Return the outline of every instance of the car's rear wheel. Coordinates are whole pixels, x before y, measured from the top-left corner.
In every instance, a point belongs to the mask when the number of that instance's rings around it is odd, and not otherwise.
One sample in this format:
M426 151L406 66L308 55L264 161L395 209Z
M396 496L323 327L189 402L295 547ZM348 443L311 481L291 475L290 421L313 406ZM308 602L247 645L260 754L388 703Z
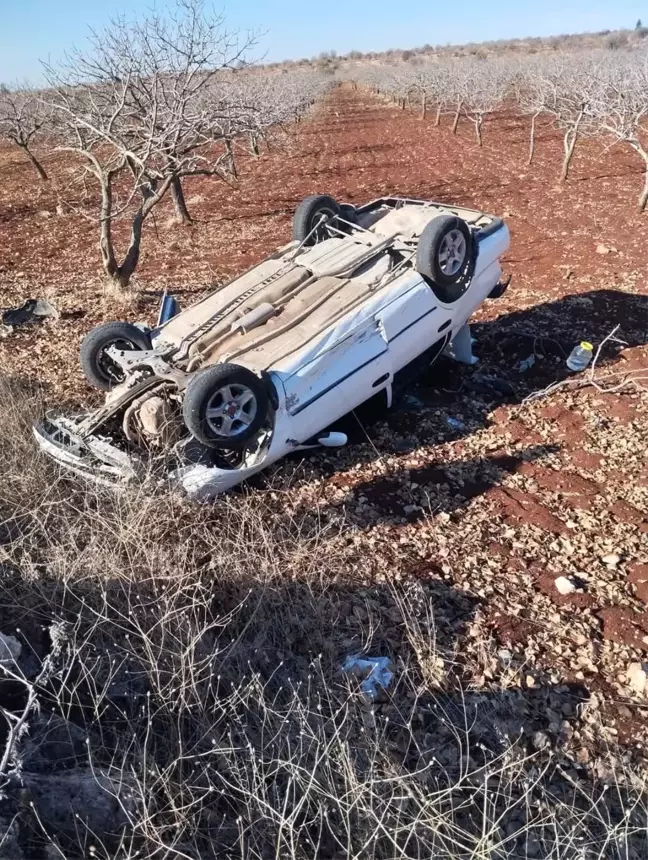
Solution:
M474 273L475 262L473 250L473 238L467 223L456 216L439 216L426 225L420 237L417 250L416 268L419 273L431 281L433 285L441 289L441 300L452 301L464 293Z
M326 228L326 223L331 219L340 214L340 206L333 198L327 195L313 195L303 200L296 209L293 220L293 239L308 245L312 245L329 237Z
M83 372L90 383L98 389L107 391L124 380L125 374L122 368L108 355L107 350L113 346L121 350L148 350L153 349L149 333L130 323L122 322L111 322L99 326L92 330L83 340L80 350L80 359Z
M198 372L190 381L186 390L183 405L183 415L186 426L197 440L212 448L236 449L241 447L257 433L267 417L269 399L266 383L247 368L233 364L218 364Z

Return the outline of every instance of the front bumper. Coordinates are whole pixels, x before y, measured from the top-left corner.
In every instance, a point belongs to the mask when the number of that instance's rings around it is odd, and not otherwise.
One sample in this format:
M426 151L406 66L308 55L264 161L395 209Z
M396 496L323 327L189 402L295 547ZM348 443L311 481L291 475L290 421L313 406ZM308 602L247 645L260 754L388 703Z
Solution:
M143 483L154 476L152 465L120 449L106 439L95 435L84 435L81 430L83 419L77 420L58 415L50 415L33 427L34 436L41 450L62 467L94 483L114 489L135 483ZM163 474L157 473L157 482L166 480L171 485L179 486L194 500L208 499L227 491L263 469L284 454L290 446L278 446L274 445L272 451L268 451L254 464L238 468L226 469L190 458L183 465L168 463Z
M133 459L103 438L95 436L82 437L79 432L78 423L66 417L50 415L33 426L34 436L41 450L62 466L87 479L106 486L118 486L135 479L140 475Z

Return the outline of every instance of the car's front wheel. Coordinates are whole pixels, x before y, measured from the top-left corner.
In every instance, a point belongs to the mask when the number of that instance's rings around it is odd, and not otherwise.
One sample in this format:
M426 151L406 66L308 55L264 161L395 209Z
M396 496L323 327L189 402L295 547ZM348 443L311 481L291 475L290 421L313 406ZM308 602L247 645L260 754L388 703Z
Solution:
M183 405L183 416L186 425L195 438L209 447L227 449L240 448L258 432L266 419L269 403L268 391L265 382L247 368L233 364L218 364L199 371L190 381L186 390Z
M124 380L125 374L123 370L108 354L107 350L112 347L122 350L151 350L152 346L149 333L130 323L124 322L109 322L93 329L83 340L80 350L80 359L83 372L90 383L95 387L106 392Z

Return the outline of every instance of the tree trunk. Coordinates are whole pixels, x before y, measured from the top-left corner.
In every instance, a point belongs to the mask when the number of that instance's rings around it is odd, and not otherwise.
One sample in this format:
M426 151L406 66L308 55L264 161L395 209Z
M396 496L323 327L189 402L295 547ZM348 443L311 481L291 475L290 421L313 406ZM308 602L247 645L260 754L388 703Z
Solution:
M452 134L456 134L457 132L462 106L463 106L461 102L457 107L452 127Z
M536 134L536 128L537 114L532 115L530 137L529 155L527 161L528 166L532 165L534 157L535 152Z
M118 269L113 246L111 229L112 225L112 180L113 176L112 171L99 177L102 196L100 212L100 251L104 270L106 274L110 279L114 280Z
M426 116L427 102L427 94L423 90L421 97L421 120L425 120Z
M437 107L435 122L435 126L438 127L440 126L441 120L442 107L440 103Z
M192 220L187 208L185 197L180 177L175 176L171 182L171 192L176 218L180 224L190 224Z
M226 151L229 157L230 169L232 174L235 179L238 179L238 175L235 158L233 152L231 140L225 139L225 145Z
M638 201L638 209L639 213L643 213L648 205L648 152L639 141L635 142L630 142L630 146L642 157L644 164L644 186Z
M41 181L48 181L49 178L44 168L37 158L33 154L28 146L24 144L18 144L24 151L39 177Z
M570 168L578 136L580 126L584 113L584 108L580 113L574 125L571 129L567 129L565 133L563 142L565 155L561 173L561 182L566 182L568 178Z
M475 121L476 135L479 148L483 146L482 128L483 122L483 116L479 115L478 116Z
M561 183L567 181L577 139L577 131L568 130L565 134L564 141L564 148L565 156L563 162L560 179Z
M644 187L639 199L639 204L638 208L640 213L644 212L648 203L648 162L647 160L644 182Z
M128 249L123 261L113 278L122 288L126 288L129 284L138 262L140 251L142 231L145 215L143 211L143 207L140 207L133 219L131 227L131 235Z
M259 157L259 150L258 139L255 134L250 134L250 150L251 154L255 157Z

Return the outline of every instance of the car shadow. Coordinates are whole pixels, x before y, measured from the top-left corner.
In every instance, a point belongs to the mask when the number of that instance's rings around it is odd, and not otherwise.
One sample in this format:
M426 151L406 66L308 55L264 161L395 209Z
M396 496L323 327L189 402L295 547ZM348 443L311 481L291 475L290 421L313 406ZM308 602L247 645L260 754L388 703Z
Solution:
M441 513L453 515L469 504L472 499L485 494L502 484L506 476L517 473L524 464L533 462L560 450L560 445L539 445L526 448L516 455L501 454L491 457L479 457L457 460L450 463L436 462L415 468L399 468L379 477L355 483L347 501L354 501L345 514L351 525L369 527L384 519L390 520L403 518L409 522L416 522Z
M523 464L560 451L558 445L539 445L530 430L526 442L535 441L515 456L476 457L445 463L433 461L434 448L445 443L457 442L497 423L492 411L500 404L520 404L528 397L573 376L566 366L566 359L576 342L589 339L597 348L617 325L616 339L605 342L597 361L598 369L623 371L635 365L620 356L621 351L648 343L648 297L615 290L597 290L506 313L494 319L471 324L478 364L474 366L461 365L444 356L401 390L396 391L392 408L386 407L384 394L378 395L328 428L346 433L350 444L337 453L317 452L307 459L297 453L288 460L301 461L308 473L333 480L339 486L353 485L348 499L364 497L370 506L359 519L373 524L375 516L392 517L415 505L405 516L415 520L434 512L453 513L472 499L500 484L507 474L514 474ZM427 446L433 462L419 469L410 469L399 463L392 471L358 484L344 470L359 461L368 465L383 455L395 459ZM374 515L367 515L373 503Z
M366 427L379 417L396 431L416 429L418 411L442 408L458 413L465 412L466 421L457 420L447 425L444 441L451 441L490 423L488 416L496 403L516 404L551 385L574 377L566 366L566 360L574 345L586 339L597 349L618 325L614 338L604 343L596 362L597 368L622 372L627 363L620 354L627 349L648 344L648 296L607 289L575 295L509 312L491 320L471 322L471 327L477 364L473 366L460 364L443 356L404 390L396 392L395 408L388 410L374 398L352 416L345 416L343 422L354 440L366 439L360 429L358 417Z

